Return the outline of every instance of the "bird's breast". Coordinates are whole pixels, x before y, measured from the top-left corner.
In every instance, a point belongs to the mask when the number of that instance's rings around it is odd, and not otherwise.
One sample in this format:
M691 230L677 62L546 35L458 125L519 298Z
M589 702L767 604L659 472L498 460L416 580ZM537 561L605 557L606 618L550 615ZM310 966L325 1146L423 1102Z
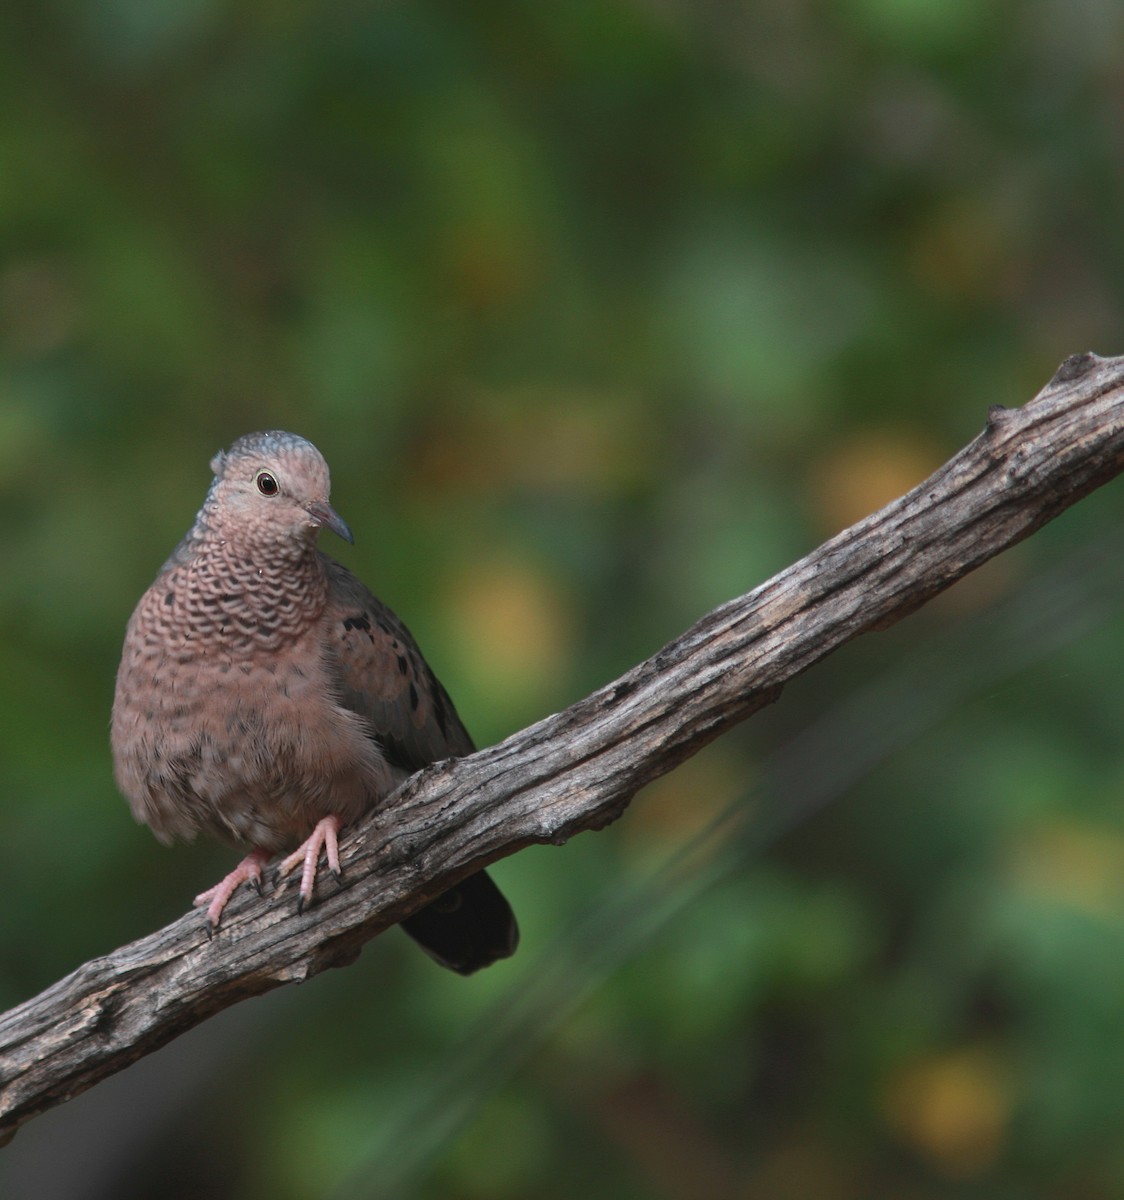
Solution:
M205 831L227 840L277 850L301 840L318 818L335 812L347 822L379 801L396 782L363 720L340 704L314 608L294 602L284 589L262 589L255 602L236 602L231 591L185 586L185 581L162 580L149 590L130 623L117 682L112 733L117 780L136 814L166 840Z

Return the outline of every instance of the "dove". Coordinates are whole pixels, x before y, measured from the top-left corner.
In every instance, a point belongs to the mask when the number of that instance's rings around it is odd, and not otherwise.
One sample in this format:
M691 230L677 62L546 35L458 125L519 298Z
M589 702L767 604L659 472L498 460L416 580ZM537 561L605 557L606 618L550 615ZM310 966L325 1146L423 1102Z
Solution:
M318 548L318 534L325 529L352 543L351 530L330 504L329 466L313 444L290 432L248 433L211 460L213 480L194 523L138 603L127 625L112 710L111 737L115 779L135 815L163 842L208 835L245 850L245 857L219 884L195 898L213 933L231 896L245 883L261 890L262 870L275 855L284 854L279 875L300 869L298 913L311 901L322 853L331 872L339 877L339 830L384 802L404 779L428 763L473 752L472 739L405 625L350 572ZM437 962L465 975L515 952L519 932L511 908L491 878L481 870L400 923Z

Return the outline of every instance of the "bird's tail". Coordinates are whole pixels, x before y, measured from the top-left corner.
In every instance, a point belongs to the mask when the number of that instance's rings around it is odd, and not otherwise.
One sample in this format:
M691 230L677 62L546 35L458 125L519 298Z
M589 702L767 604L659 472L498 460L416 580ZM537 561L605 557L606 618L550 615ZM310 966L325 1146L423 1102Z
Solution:
M457 884L428 905L401 922L401 927L439 964L463 975L468 975L514 953L519 939L519 930L512 909L499 889L486 872L480 871Z

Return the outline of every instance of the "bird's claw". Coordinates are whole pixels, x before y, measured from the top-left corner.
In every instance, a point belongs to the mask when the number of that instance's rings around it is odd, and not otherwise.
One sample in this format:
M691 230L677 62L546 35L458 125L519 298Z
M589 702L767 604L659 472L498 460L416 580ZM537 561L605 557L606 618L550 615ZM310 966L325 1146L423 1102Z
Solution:
M297 911L299 916L311 903L321 849L325 852L329 869L337 881L342 875L339 859L338 838L341 822L337 816L331 815L320 820L304 843L278 865L276 877L278 881L291 872L299 865L301 872Z
M206 905L206 917L210 937L217 930L223 910L239 886L245 883L254 888L260 896L262 869L268 858L268 852L255 848L220 882L195 897L194 904L197 908Z

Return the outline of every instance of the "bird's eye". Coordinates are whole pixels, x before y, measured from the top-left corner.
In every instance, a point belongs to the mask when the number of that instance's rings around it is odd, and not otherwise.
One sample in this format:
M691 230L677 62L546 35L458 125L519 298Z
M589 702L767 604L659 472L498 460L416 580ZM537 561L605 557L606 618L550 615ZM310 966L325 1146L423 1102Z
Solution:
M275 477L269 471L261 470L255 476L255 481L259 492L266 496L275 496L279 491L279 485Z

